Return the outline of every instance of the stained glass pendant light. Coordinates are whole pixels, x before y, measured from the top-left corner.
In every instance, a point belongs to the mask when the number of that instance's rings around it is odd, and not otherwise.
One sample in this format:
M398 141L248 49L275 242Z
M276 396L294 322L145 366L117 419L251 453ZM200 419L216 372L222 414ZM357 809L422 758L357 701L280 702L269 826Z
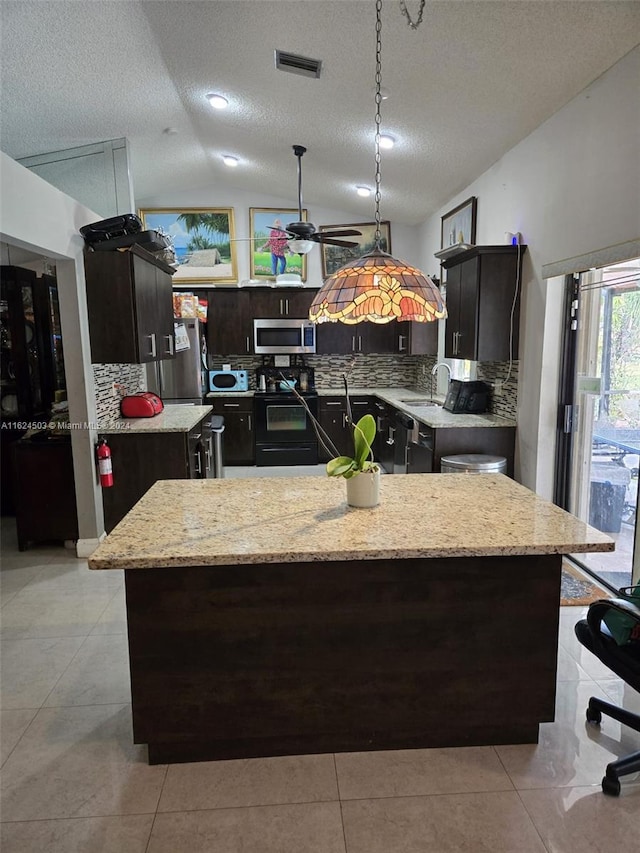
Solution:
M371 251L360 258L348 262L325 280L310 308L309 317L312 322L339 321L346 324L354 324L365 321L383 324L394 320L428 322L446 317L446 309L440 293L433 281L418 269L384 252L381 247L380 214L380 168L381 40L381 14L382 0L376 0L376 74L375 195L375 246Z

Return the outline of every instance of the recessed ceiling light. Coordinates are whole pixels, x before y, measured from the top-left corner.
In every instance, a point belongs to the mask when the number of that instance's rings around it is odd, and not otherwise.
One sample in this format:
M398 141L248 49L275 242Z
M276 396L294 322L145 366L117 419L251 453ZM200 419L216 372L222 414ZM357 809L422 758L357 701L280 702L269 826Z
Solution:
M380 147L384 149L390 149L394 147L395 142L395 138L388 134L381 134L380 139Z
M211 106L216 109L225 109L228 105L228 100L223 96L218 94L212 93L208 93L207 98Z
M229 167L236 167L239 161L237 157L230 155L224 155L223 160L224 164Z
M357 186L356 189L357 194L362 197L369 197L371 193L371 191L368 187L362 186Z

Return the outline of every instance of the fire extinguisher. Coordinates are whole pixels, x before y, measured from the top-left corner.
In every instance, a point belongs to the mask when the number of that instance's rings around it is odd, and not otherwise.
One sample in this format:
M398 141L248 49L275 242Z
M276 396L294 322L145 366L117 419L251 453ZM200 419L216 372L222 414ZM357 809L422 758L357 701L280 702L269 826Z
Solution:
M111 458L111 450L108 445L106 439L103 438L99 440L96 452L97 457L100 483L101 487L110 487L114 485Z

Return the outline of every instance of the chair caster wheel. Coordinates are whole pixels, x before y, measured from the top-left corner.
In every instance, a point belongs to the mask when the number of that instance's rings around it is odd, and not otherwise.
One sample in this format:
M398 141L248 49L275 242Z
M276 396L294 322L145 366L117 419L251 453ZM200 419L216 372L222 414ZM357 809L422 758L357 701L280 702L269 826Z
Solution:
M588 707L586 711L586 720L591 723L600 724L602 719L602 715L599 710Z
M604 794L611 796L619 796L621 791L621 787L620 783L618 779L612 779L606 776L602 780L602 789Z

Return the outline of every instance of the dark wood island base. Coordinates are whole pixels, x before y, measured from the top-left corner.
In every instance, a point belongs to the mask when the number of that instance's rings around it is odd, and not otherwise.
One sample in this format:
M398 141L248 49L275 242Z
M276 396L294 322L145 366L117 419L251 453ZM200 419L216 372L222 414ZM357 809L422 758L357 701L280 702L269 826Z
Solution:
M561 555L419 558L135 569L125 570L135 743L148 743L150 764L294 754L536 742L540 722L554 719Z

